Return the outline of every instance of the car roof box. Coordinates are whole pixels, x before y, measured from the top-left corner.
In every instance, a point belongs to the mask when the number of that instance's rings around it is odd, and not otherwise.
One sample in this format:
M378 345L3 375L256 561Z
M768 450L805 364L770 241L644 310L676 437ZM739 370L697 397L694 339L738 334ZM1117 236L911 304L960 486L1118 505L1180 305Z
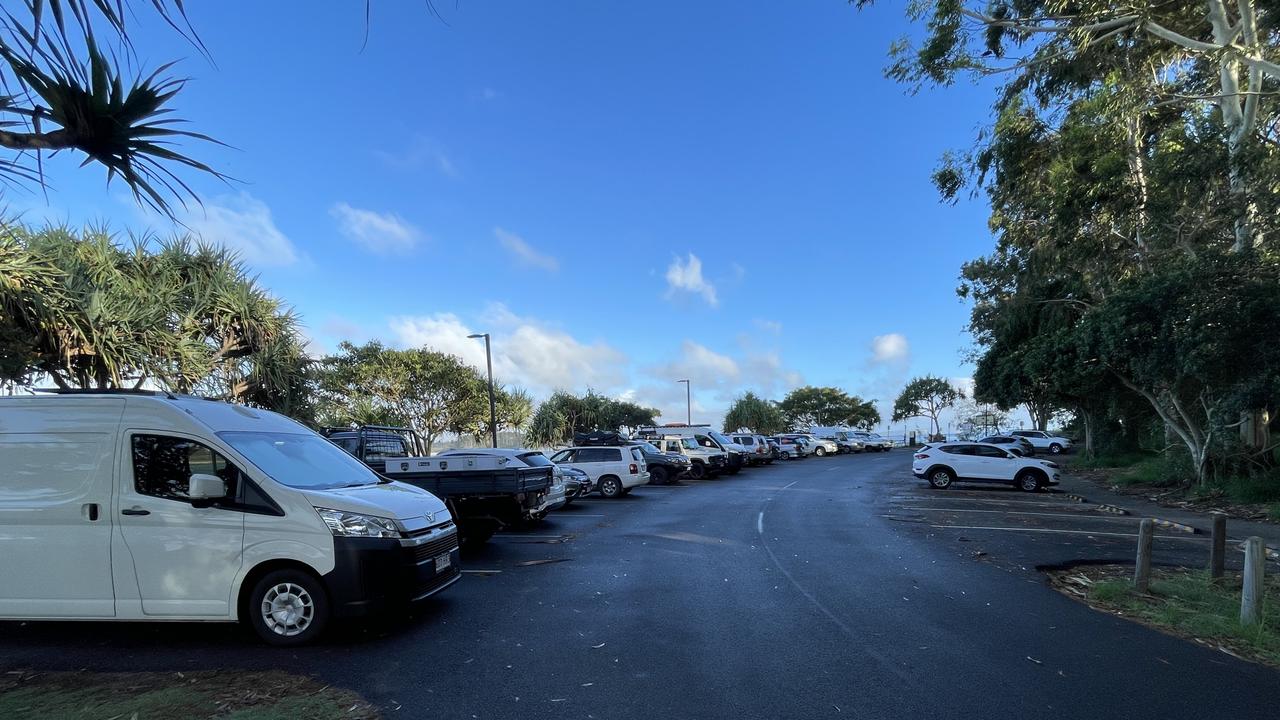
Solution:
M589 432L578 432L574 434L574 444L577 446L617 446L626 445L631 441L617 432L609 431L593 431Z

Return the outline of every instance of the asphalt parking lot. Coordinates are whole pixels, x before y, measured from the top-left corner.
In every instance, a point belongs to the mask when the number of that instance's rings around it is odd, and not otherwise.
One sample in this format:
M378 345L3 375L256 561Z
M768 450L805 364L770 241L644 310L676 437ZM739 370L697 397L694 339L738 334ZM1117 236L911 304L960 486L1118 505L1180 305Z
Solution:
M1034 566L1059 562L1069 556L1131 558L1136 519L1101 515L1054 496L960 487L936 493L910 475L907 452L797 460L716 480L638 489L620 500L587 499L535 526L496 536L488 546L463 555L465 578L410 617L342 627L313 646L281 650L260 645L250 633L218 624L0 623L0 668L114 670L287 669L358 691L393 717L521 718L649 718L1014 717L1190 717L1209 705L1230 717L1273 717L1280 674L1092 610L1048 588ZM1162 530L1156 551L1199 553L1204 541ZM1138 671L1144 679L1140 687L1125 681Z

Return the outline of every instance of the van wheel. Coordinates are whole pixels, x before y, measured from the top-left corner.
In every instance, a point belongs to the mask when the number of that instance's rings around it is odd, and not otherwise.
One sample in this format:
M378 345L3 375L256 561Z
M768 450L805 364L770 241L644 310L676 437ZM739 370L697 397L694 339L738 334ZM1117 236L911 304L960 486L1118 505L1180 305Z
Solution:
M299 570L286 569L270 572L256 583L248 600L247 611L253 630L267 643L279 646L295 646L311 642L322 632L328 620L329 612L328 599L319 581L309 574Z
M689 471L689 475L692 479L699 480L704 479L707 474L706 466L703 463L695 462L691 464Z
M953 480L952 474L950 470L946 468L938 468L931 472L928 479L931 486L937 489L946 489L952 484Z
M822 457L826 455L826 449L820 446L815 449L814 454L819 457Z
M1036 473L1028 471L1020 474L1017 479L1016 484L1022 490L1028 492L1036 492L1041 487L1041 479Z
M607 476L600 479L600 492L603 497L610 499L620 497L623 493L623 487L619 479L613 476Z

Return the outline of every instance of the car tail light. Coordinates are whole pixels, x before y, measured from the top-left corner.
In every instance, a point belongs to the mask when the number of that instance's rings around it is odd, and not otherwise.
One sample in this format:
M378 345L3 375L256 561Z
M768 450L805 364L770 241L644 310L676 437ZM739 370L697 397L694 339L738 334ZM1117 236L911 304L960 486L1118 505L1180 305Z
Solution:
M928 454L920 453L914 455L914 459L920 460L922 459L926 459L930 457Z
M638 474L639 470L638 471L638 466L636 463L632 463L629 467L630 474Z

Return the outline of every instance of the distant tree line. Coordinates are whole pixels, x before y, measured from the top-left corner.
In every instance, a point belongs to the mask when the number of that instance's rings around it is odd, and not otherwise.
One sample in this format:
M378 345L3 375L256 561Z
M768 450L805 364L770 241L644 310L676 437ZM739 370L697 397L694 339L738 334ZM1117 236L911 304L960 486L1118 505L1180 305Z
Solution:
M733 401L726 413L723 423L726 432L742 430L771 435L789 430L807 430L814 426L847 426L857 428L873 428L881 419L874 400L865 400L834 387L805 386L791 390L781 401L768 401L748 391Z

